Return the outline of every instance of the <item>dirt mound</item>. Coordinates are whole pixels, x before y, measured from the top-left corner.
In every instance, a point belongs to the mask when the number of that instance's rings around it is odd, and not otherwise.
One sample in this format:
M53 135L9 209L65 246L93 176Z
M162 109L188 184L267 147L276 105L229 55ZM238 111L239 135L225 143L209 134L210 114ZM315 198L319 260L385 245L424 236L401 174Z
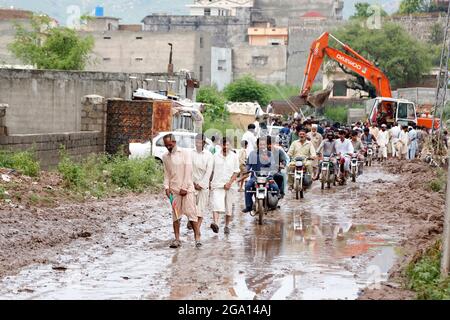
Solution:
M402 248L402 256L397 264L391 271L390 280L400 283L404 283L402 269L411 261L418 251L422 251L434 242L443 232L443 225L445 202L445 195L441 192L434 192L429 189L430 182L438 176L437 171L425 163L418 161L391 161L385 165L385 169L391 173L400 175L401 179L392 186L388 186L385 190L379 191L375 197L362 200L359 205L362 212L359 216L369 220L374 219L379 223L384 222L392 226L399 225L399 233L404 239L401 244ZM397 299L403 295L409 299L411 295L410 291L400 288L383 288L383 290L366 290L360 299Z

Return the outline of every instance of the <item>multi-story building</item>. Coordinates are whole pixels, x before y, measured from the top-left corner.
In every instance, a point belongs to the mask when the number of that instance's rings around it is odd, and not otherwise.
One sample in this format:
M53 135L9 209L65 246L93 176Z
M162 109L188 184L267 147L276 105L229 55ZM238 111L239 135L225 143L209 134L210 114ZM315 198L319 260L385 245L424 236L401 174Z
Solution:
M265 27L252 27L248 29L249 44L253 46L260 46L281 45L288 45L288 28L281 28L271 27L268 22Z
M194 3L186 6L190 9L190 15L197 16L236 16L236 9L244 7L245 8L249 8L253 7L253 0L194 0Z

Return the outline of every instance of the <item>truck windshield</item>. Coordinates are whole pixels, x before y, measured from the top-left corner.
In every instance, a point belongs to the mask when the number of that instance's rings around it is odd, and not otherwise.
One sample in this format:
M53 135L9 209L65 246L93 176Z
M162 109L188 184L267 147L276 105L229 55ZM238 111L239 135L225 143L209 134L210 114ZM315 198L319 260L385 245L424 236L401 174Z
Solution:
M416 114L415 115L414 105L410 103L399 103L398 106L397 117L398 119L402 119L415 120Z

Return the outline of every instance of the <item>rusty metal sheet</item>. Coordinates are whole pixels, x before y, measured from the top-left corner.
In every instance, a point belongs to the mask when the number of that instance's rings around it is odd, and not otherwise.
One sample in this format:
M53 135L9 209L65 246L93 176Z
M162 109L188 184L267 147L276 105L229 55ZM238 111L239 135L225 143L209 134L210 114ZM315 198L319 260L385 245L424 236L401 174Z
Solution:
M135 101L113 100L109 100L107 104L106 144L106 152L113 154L118 152L120 147L123 146L124 150L128 150L129 143L133 141L138 141L143 142L152 140L152 130L153 110L152 101Z
M172 117L173 119L172 110L172 101L153 101L153 136L156 136L158 133L163 132L172 131Z

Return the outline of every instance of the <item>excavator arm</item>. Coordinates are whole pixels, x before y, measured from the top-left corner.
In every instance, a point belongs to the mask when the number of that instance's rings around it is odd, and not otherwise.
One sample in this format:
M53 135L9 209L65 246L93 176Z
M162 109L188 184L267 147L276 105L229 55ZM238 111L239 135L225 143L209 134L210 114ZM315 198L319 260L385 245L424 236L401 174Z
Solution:
M319 107L318 103L311 102L310 94L313 83L323 63L324 58L327 57L339 63L348 69L363 77L373 84L379 97L392 97L391 87L388 79L384 73L371 62L360 55L355 51L328 33L323 33L319 38L312 43L311 49L304 75L304 78L301 91L301 97L305 99L316 107ZM343 46L345 53L329 46L329 38L330 36Z

